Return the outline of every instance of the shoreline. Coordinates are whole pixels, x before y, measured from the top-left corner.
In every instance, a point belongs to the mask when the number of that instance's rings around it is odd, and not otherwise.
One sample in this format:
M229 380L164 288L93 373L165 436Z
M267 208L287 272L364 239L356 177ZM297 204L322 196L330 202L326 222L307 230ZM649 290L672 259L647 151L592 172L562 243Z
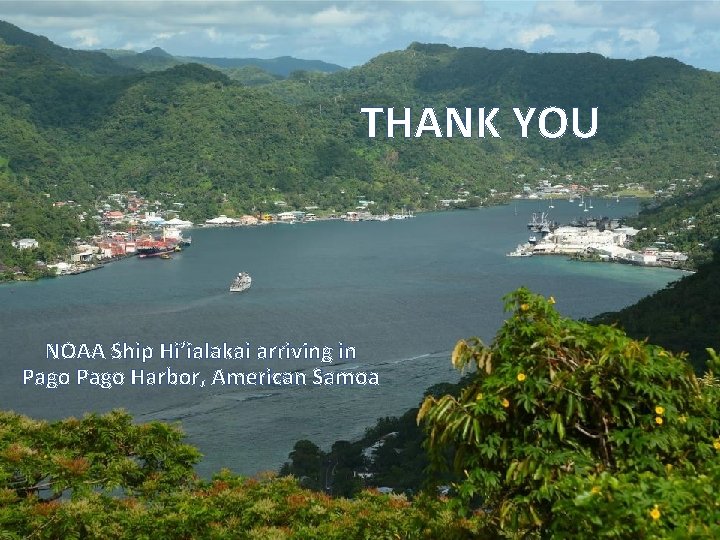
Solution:
M571 200L575 197L569 194L563 197L537 197L521 195L515 195L509 198L503 198L492 203L467 208L449 207L437 209L428 209L416 210L411 214L381 215L359 212L348 212L344 215L316 216L308 220L260 220L255 223L244 223L238 220L232 223L201 223L181 229L188 231L206 229L246 228L261 227L269 225L302 225L307 223L337 221L356 222L379 221L400 221L424 214L487 209L500 206L510 206L513 202L522 201L529 202L559 200ZM77 275L100 269L109 264L137 256L137 252L127 254L105 259L91 266L70 263L74 268L69 271L32 278L24 275L15 279L1 280L0 284L33 281L70 275ZM598 200L605 200L636 199L640 198L637 194L629 196L608 195L595 198ZM640 266L649 266L664 267L691 272L695 271L695 267L660 265L636 265ZM542 253L546 255L571 255L575 253L564 253ZM619 262L613 260L607 261L586 260L582 262ZM348 214L361 214L354 218L348 218ZM147 231L157 231L156 227ZM540 255L541 253L532 253L532 255ZM520 244L516 250L520 250Z

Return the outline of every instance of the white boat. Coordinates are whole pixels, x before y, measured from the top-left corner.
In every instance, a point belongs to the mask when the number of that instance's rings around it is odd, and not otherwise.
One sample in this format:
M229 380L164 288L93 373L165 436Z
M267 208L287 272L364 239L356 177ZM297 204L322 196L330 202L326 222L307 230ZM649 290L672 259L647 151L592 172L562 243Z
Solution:
M230 292L243 292L251 287L252 279L250 275L240 271L233 281L230 286Z
M519 244L514 251L510 252L505 255L508 257L528 257L532 256L532 251L530 251L527 245Z

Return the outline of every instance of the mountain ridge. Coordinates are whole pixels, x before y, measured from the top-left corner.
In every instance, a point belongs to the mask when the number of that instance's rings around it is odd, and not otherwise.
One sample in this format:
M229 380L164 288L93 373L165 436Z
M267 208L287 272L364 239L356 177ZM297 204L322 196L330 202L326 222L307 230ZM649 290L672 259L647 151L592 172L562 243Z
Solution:
M8 45L21 46L27 47L42 53L56 61L70 67L83 74L94 75L124 75L133 73L135 70L122 66L114 61L104 53L96 51L84 51L67 48L57 45L45 37L27 32L8 22L0 20L0 40Z
M248 67L256 67L270 74L285 77L296 71L308 71L326 73L333 73L347 68L320 60L311 60L296 58L288 55L267 59L249 57L245 58L204 57L198 56L174 56L158 46L148 50L141 52L126 50L105 49L101 50L119 64L131 68L146 71L154 71L168 68L183 63L196 63L224 70Z
M9 158L12 172L28 177L30 189L76 200L93 200L92 193L138 188L152 195L170 191L189 201L183 211L191 219L207 218L214 214L274 210L275 199L294 207L315 206L336 211L356 208L358 199L375 200L379 211L401 208L431 209L466 192L471 204L493 200L492 192L519 192L524 182L537 183L568 175L584 187L599 182L613 189L626 182L644 182L651 188L664 185L673 178L717 175L716 148L720 140L720 74L699 70L673 60L651 59L632 61L612 60L593 54L541 54L413 43L404 50L383 53L362 66L329 74L300 71L281 81L265 75L253 68L243 68L243 77L255 79L259 87L242 86L216 70L196 64L175 65L163 71L134 71L106 78L82 72L45 53L48 41L43 38L0 50L0 65L5 75L0 84L0 118L9 129L0 137L0 155ZM362 106L404 107L503 106L496 125L504 137L436 139L432 136L370 139ZM572 107L600 106L598 135L585 141L569 135L552 141L541 137L534 123L527 139L522 139L510 106L544 106ZM164 51L152 50L144 57L165 62Z

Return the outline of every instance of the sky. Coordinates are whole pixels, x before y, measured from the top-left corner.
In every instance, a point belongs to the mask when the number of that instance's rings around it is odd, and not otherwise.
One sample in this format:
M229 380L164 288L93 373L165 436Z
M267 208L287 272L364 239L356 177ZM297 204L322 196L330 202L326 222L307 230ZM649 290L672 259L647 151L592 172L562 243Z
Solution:
M308 59L318 59L348 67L362 64L381 53L406 48L411 42L444 43L458 47L514 48L534 52L595 52L611 58L635 59L650 56L672 57L699 68L720 71L720 1L506 1L292 1L105 1L89 0L0 1L0 18L33 33L43 35L60 45L77 49L131 49L139 52L157 46L175 55L183 56L272 58L285 55Z

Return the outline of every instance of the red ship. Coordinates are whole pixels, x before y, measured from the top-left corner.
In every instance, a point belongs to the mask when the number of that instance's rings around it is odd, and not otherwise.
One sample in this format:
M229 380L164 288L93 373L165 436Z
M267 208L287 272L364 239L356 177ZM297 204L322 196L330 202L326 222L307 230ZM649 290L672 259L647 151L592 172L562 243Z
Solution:
M143 258L159 256L163 254L175 251L178 244L176 240L138 239L136 249L139 257Z

